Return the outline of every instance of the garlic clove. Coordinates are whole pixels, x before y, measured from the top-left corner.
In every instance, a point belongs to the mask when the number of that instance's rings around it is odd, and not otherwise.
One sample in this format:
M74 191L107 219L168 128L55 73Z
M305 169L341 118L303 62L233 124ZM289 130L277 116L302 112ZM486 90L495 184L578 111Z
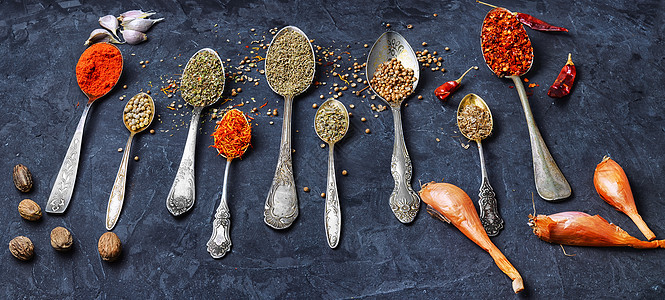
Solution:
M91 33L88 39L84 44L84 45L88 46L95 43L102 42L109 42L118 44L122 44L123 43L119 41L110 34L107 30L103 29L96 29L91 32Z
M100 17L99 20L99 24L104 28L110 31L117 38L118 21L115 16L111 15L105 15L107 16Z
M147 35L139 31L133 30L123 30L125 31L121 31L126 43L133 45L138 44L142 42L147 40Z
M118 20L123 21L127 19L130 19L145 18L155 14L157 12L144 12L141 10L131 10L121 14L118 18Z
M156 23L161 21L165 18L161 18L157 19L134 19L129 22L125 25L123 21L123 28L126 30L133 30L143 32L145 33L148 30Z

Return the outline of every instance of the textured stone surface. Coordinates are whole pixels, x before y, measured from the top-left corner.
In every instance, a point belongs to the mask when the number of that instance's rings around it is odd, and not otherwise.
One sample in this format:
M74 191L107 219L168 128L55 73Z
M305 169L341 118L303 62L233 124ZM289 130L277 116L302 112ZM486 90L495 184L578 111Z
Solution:
M197 147L197 201L192 211L177 219L166 211L165 200L183 152L191 109L167 110L170 100L159 92L162 79L177 78L188 58L200 48L211 47L235 64L248 53L253 27L260 36L275 26L296 25L324 48L344 48L363 62L371 45L390 22L418 51L423 40L443 55L446 73L424 71L415 94L424 96L423 101L411 96L403 112L406 141L414 166L413 185L443 179L457 185L475 199L481 181L476 147L462 148L454 114L461 97L472 92L482 96L492 109L496 131L484 144L490 182L495 190L506 228L493 240L522 274L526 287L523 296L549 298L568 297L656 298L665 294L665 250L566 248L574 257L565 257L559 247L538 240L526 224L534 188L528 132L516 91L509 80L497 79L484 65L478 40L482 19L489 9L472 1L334 1L266 2L225 1L203 4L192 1L142 1L132 5L85 1L24 1L2 1L0 27L0 135L3 139L0 166L5 175L0 183L5 207L0 214L0 240L6 244L15 236L26 235L35 242L36 257L28 263L15 260L5 247L0 264L5 275L0 280L2 298L45 297L86 299L131 298L141 293L149 298L438 298L485 298L511 295L510 281L495 265L489 256L454 228L433 219L422 209L413 224L403 226L393 215L387 202L394 185L389 169L393 138L392 117L387 110L375 118L368 105L378 102L345 94L340 100L355 107L348 136L336 146L337 171L348 170L349 176L337 176L344 223L339 248L330 250L324 236L323 217L327 149L322 149L312 125L315 111L311 107L329 87L312 88L295 100L293 118L293 162L301 213L291 229L276 231L263 224L263 207L277 159L283 100L271 91L263 79L258 87L227 82L226 96L236 87L244 88L238 99L257 102L240 108L245 112L268 101L266 108L278 108L279 117L256 116L252 149L231 165L230 195L232 252L216 261L206 251L214 211L220 198L224 160L208 147L213 126L209 110L204 111ZM598 198L592 183L594 167L607 153L624 167L632 186L640 213L658 237L665 237L663 180L665 131L663 84L665 69L663 12L661 2L621 1L507 1L501 5L571 29L569 33L542 33L527 29L535 49L535 64L526 77L541 86L529 89L531 106L546 143L573 188L573 196L557 204L534 199L539 214L578 210L600 215L643 240L634 223ZM85 130L78 177L72 201L65 215L46 215L39 223L24 222L16 212L17 203L27 196L44 206L86 101L77 86L73 70L89 32L98 27L97 17L137 8L154 9L165 21L154 26L143 45L119 45L126 61L119 86L92 107ZM97 240L103 233L107 200L122 156L116 149L124 146L129 133L121 122L122 97L150 89L162 120L153 122L157 134L138 134L130 151L142 159L130 161L124 209L114 230L123 242L123 256L113 264L102 262L96 250ZM571 51L578 70L578 79L571 97L554 101L545 94ZM455 79L472 64L481 67L466 77L460 90L443 106L432 92L442 82ZM17 162L28 166L36 182L32 192L23 195L13 187L10 172ZM49 231L58 225L70 229L74 237L73 252L59 253L49 247ZM334 82L317 69L317 80ZM147 68L140 68L140 60L151 60Z

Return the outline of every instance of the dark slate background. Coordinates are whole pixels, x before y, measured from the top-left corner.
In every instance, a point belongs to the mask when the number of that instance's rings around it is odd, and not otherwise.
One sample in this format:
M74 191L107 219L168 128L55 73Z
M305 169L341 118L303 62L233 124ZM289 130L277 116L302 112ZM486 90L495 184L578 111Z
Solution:
M314 111L311 107L334 81L319 67L316 80L329 82L326 87L312 88L296 99L293 116L293 161L301 214L289 230L276 231L263 224L263 206L276 164L283 101L262 81L258 87L227 82L226 97L232 88L243 87L243 92L230 103L257 100L240 108L245 112L269 101L256 117L252 148L232 165L228 200L232 214L232 252L214 261L206 251L214 211L221 195L224 160L208 147L213 126L210 109L204 112L197 146L197 201L192 211L177 219L167 212L165 200L181 157L191 112L188 106L173 112L165 107L173 100L158 91L163 79L177 78L188 58L200 48L211 47L235 65L250 51L245 46L258 37L274 27L299 26L321 47L346 50L363 63L370 46L390 22L419 51L423 40L442 54L447 73L424 71L415 95L423 94L423 101L412 96L403 110L405 140L414 165L413 185L444 179L463 188L474 200L481 181L476 147L462 148L454 117L459 100L471 91L484 98L493 111L496 131L484 144L490 180L495 189L506 228L493 240L522 274L527 288L519 298L656 298L665 295L665 250L565 247L575 257L565 257L559 246L540 241L527 225L534 189L530 147L523 112L511 81L497 78L484 66L478 38L482 20L489 8L470 1L269 1L250 3L243 1L134 1L123 3L84 1L0 1L0 98L4 106L0 112L2 200L0 239L5 245L15 236L26 235L34 241L37 255L31 262L19 262L5 248L0 258L2 298L67 298L84 299L133 298L140 294L148 298L465 298L512 297L510 282L488 255L453 227L430 218L423 208L412 225L398 223L387 203L394 184L389 169L393 140L392 117L387 110L374 119L370 106L381 102L345 94L340 101L355 105L348 135L336 148L339 191L343 216L342 241L334 251L325 242L323 218L327 149L322 149L312 126ZM532 109L545 141L573 189L573 195L561 203L549 203L536 196L535 205L540 214L579 210L602 216L642 240L643 236L628 218L600 200L591 181L596 164L608 153L623 166L630 180L640 213L658 237L665 237L663 172L665 133L663 86L665 55L663 5L658 1L495 1L509 9L530 14L570 29L568 34L528 31L535 49L535 63L526 77L540 86L529 89ZM44 206L84 106L85 98L77 86L73 69L89 32L98 27L97 17L138 8L155 11L166 20L149 31L149 42L134 46L120 45L126 65L119 86L92 107L85 130L76 189L65 215L47 215L34 224L20 218L15 207L26 196ZM128 134L121 121L122 95L129 96L152 89L161 119L152 124L157 133L137 135L131 152L142 160L130 162L126 201L115 231L123 242L123 255L116 263L101 262L95 245L104 228L107 201ZM558 101L545 95L571 51L579 74L571 96ZM443 82L456 78L472 64L481 68L468 74L461 89L444 105L435 98L432 91ZM58 225L70 229L74 236L74 251L58 254L49 244L49 231ZM36 184L31 192L23 195L12 186L10 172L20 162L32 170ZM277 108L281 116L267 117L266 108ZM151 60L145 70L139 67L140 60Z

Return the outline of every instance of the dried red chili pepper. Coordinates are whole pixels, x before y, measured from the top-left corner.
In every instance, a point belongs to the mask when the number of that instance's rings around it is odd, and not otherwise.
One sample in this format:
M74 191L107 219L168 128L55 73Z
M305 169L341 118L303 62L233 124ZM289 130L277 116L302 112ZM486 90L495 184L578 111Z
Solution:
M555 26L548 23L530 15L525 13L512 12L517 18L521 23L527 26L532 29L539 31L553 31L568 32L567 28ZM495 8L498 6L493 5L480 1L475 2L486 5Z
M456 80L446 82L435 89L435 95L439 100L444 101L450 94L454 92L460 87L461 81L466 74L472 69L477 67L471 67Z
M555 81L548 91L548 96L555 98L560 98L569 95L576 76L576 68L571 59L571 54L569 53L567 62L565 66L561 70Z

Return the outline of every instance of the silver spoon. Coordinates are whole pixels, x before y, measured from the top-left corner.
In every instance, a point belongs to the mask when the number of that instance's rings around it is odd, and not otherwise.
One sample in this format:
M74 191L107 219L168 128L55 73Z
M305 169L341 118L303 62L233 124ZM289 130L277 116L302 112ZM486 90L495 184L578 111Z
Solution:
M219 63L219 68L221 68L221 76L214 79L217 83L221 83L221 87L208 99L198 99L198 102L194 102L193 97L189 94L193 91L185 89L181 84L181 93L183 97L188 103L194 107L191 119L187 138L182 158L174 181L166 200L166 206L170 213L175 216L181 215L191 209L194 204L195 198L195 152L197 132L200 116L204 107L214 104L221 96L224 86L225 81L223 64L217 52L209 48L205 48L196 52L190 59L183 72L182 79L187 78L189 72L192 72L192 63L197 56L205 52L212 54ZM207 71L213 70L211 66ZM206 87L200 87L202 90ZM202 85L208 83L200 83Z
M127 103L123 112L123 122L130 133L121 162L109 199L106 216L106 230L112 230L116 224L120 214L124 202L127 168L129 159L131 146L134 135L144 130L149 127L154 117L155 107L153 99L147 93L139 93L130 99ZM129 122L126 118L127 114L140 110L137 105L140 98L145 98L148 104L144 111L138 113L145 114L145 123L138 126L128 123Z
M219 150L219 154L225 157L227 162L224 173L224 180L221 199L214 216L212 235L207 243L207 250L213 258L222 258L228 251L229 253L232 244L230 237L230 213L227 201L227 187L230 164L233 159L242 156L245 152L249 144L248 140L241 150L243 151L236 156L225 156L223 152ZM236 109L233 109L226 113L222 119L220 126L229 120L225 117L231 112L240 113L243 117L243 127L249 127L249 123L246 118L245 114Z
M392 157L391 172L395 182L395 186L390 198L390 205L393 212L400 222L404 223L408 223L413 221L419 209L420 201L419 197L413 190L410 183L412 175L412 165L406 147L403 134L401 116L401 105L404 99L392 103L381 97L371 85L370 86L377 96L390 106L394 120L395 137ZM406 40L397 32L387 31L379 37L372 47L368 57L366 74L369 82L378 67L383 63L393 58L397 58L405 67L413 70L416 80L413 84L413 89L415 92L419 77L419 66L414 52Z
M279 154L277 166L271 186L265 203L264 212L264 222L269 226L275 229L283 229L289 227L298 215L298 203L292 166L291 147L291 119L293 98L306 90L312 82L314 77L315 61L314 52L310 42L306 35L299 28L292 26L286 26L279 31L273 39L266 55L265 65L266 65L265 71L268 84L273 91L284 97L284 111ZM292 94L281 94L277 91L282 87L276 85L280 83L270 79L268 63L277 63L273 53L275 41L287 31L294 31L306 39L310 49L312 58L312 65L305 66L311 73L307 86Z
M87 116L92 103L110 92L116 84L122 72L123 65L117 71L117 79L113 86L105 94L95 97L82 90L88 99L81 117L79 121L74 135L71 141L60 169L54 184L45 209L49 213L64 213L67 208L72 196L76 180L78 164L80 156L83 132ZM108 44L115 48L115 49L122 59L121 51L114 45ZM89 47L86 51L90 51L94 45ZM101 44L106 44L108 43L98 43Z
M528 72L533 64L533 59L530 66L525 72L516 75L508 76L513 82L517 90L525 115L529 132L533 163L535 184L537 191L541 198L551 201L567 198L571 195L571 187L560 170L550 153L539 131L532 113L525 90L520 77ZM489 16L496 9L506 9L504 8L496 8L488 12L483 22L483 28L486 24ZM485 61L488 67L496 74L502 77L497 71L493 70L489 64ZM481 49L486 49L483 45L481 40ZM529 50L533 55L533 47ZM523 27L519 27L523 30Z
M465 96L459 104L457 112L457 122L461 133L468 139L476 141L479 151L480 161L481 165L482 181L479 194L479 202L480 218L486 233L490 236L497 236L504 225L504 222L500 216L497 207L497 203L494 191L489 182L486 169L481 140L485 139L490 135L493 128L493 120L491 112L484 100L475 94L472 93ZM460 117L461 113L467 106L475 106L486 112L489 116L489 131L479 136L472 136L460 126Z
M335 144L345 136L349 126L349 115L344 104L337 100L333 99L329 99L322 104L316 112L314 125L317 135L325 142L329 145L327 183L324 222L328 244L330 248L336 248L339 242L341 230L341 213L336 180L334 158L333 152Z

